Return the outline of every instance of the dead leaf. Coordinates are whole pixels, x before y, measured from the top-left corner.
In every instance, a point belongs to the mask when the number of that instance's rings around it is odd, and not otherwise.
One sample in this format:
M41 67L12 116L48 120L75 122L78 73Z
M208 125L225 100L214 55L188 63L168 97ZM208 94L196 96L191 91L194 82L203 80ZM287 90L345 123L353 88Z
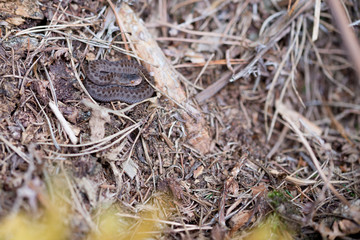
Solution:
M279 101L276 102L276 107L280 114L284 117L284 115L289 118L296 124L299 129L306 133L314 134L318 136L322 135L322 129L319 127L314 123L305 117L301 114L295 111L283 103Z
M202 165L200 166L194 171L193 175L195 179L203 173L204 168Z
M239 185L237 181L234 180L234 178L231 178L226 181L226 185L227 189L230 194L236 194L234 195L238 194L239 189Z
M256 194L261 193L260 196L264 196L262 195L266 194L267 190L265 184L263 183L261 183L257 186L255 186L251 188L253 195L258 195Z
M39 42L37 38L26 36L19 36L21 37L16 37L10 38L10 39L3 42L3 46L6 48L12 48L18 52L24 51L23 52L30 50L28 51L34 50L39 46Z
M223 240L225 236L225 229L223 228L218 224L216 224L213 228L211 232L211 238L214 240Z
M76 182L79 187L86 195L92 207L96 207L97 199L98 184L95 182L85 177L81 177L83 178L75 178Z
M230 225L232 226L231 233L234 233L239 229L245 224L248 222L252 214L252 212L247 211L243 211L234 215L230 220Z
M6 21L7 22L16 26L18 26L24 23L26 21L21 17L13 17L11 18L7 18Z
M158 187L160 191L165 191L168 189L170 190L175 198L179 200L184 199L184 196L183 191L180 184L174 180L170 178L167 178L162 181L159 182L159 186Z
M136 176L138 168L138 165L130 158L128 158L125 162L124 160L122 167L126 174L132 179Z
M101 107L95 109L93 109L91 118L89 122L89 124L91 132L91 138L90 136L91 141L96 141L101 139L104 138L105 134L105 123L109 123L111 121L110 116L106 111L101 111Z
M335 238L340 237L346 235L341 232L340 231L338 227L338 223L336 222L334 222L333 227L333 229L331 229L328 227L327 227L325 222L323 220L316 228L322 236L324 240L325 239L334 240Z
M204 55L200 53L198 53L190 49L188 49L185 53L185 59L188 60L193 63L204 63L206 62L205 59Z
M10 15L16 15L22 17L36 19L43 19L44 17L43 13L42 12L39 7L38 1L36 0L17 0L13 1L5 0L0 0L0 7L1 11L5 14L6 13Z
M355 234L359 232L360 232L360 228L358 224L357 224L352 221L345 219L340 221L339 222L339 226L343 233L344 232L346 234Z

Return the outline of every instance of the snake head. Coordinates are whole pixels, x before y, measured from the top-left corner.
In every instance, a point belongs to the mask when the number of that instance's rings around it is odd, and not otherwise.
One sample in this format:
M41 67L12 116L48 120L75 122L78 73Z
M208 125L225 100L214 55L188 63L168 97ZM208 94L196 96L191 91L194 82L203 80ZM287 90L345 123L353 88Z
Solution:
M138 85L143 81L142 77L137 74L127 73L118 73L114 78L114 82L115 80L118 85L127 86L134 86Z

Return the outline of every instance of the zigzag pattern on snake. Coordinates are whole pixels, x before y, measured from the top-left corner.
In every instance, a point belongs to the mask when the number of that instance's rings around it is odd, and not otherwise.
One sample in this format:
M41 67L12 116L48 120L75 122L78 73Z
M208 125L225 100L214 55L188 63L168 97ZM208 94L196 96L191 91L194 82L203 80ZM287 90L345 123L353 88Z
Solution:
M143 100L152 96L154 92L154 90L144 78L153 83L153 79L144 67L140 65L135 61L124 59L119 61L98 60L90 61L87 66L86 71L87 78L84 82L85 87L89 93L95 100L103 102L120 101L132 104Z

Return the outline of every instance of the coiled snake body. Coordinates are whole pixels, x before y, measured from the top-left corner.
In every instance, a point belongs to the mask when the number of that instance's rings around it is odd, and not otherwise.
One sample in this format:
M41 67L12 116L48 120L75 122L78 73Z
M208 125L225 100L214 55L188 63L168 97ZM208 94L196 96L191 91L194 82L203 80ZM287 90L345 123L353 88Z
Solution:
M123 59L123 60L113 62L106 60L95 60L89 62L86 68L86 72L87 78L84 82L85 87L89 93L95 100L103 102L120 101L132 104L143 100L152 96L154 92L154 90L144 78L153 83L153 79L144 67L132 60Z

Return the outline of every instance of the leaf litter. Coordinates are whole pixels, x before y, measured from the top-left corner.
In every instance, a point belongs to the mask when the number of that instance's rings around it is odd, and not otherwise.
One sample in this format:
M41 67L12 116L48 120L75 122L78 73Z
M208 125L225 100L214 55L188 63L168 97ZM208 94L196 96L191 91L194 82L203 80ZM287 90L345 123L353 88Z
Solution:
M359 29L356 20L360 18L359 3L353 0L344 1L340 7L336 1L232 1L228 0L208 1L149 1L145 0L114 2L108 1L1 1L0 42L0 215L5 224L0 230L1 236L10 236L14 225L21 223L21 235L42 233L43 221L59 201L67 209L65 214L55 212L61 221L55 219L49 229L56 229L57 224L65 234L58 234L59 239L108 239L112 237L140 239L151 237L166 239L247 239L274 236L281 239L328 238L358 238L360 233L359 178L360 174L359 131L359 103L360 73L358 56L353 52L359 52ZM105 59L113 61L130 57L139 60L155 78L156 97L130 106L119 102L97 103L91 99L82 83L85 77L84 67L88 60ZM19 212L26 212L38 226L32 226ZM121 236L118 229L127 233Z

